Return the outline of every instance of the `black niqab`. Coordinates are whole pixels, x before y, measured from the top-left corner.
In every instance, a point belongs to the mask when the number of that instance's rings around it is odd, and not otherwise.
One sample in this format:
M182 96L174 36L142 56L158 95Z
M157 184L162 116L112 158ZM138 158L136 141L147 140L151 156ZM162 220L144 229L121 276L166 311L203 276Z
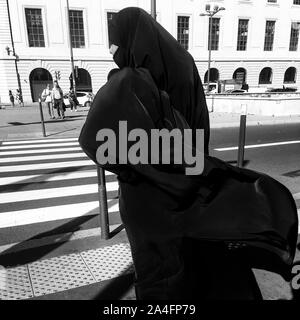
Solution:
M183 115L191 129L204 129L205 145L205 152L208 153L208 148L210 131L209 124L209 117L203 87L193 58L178 42L173 36L169 33L145 11L139 8L131 7L122 10L115 15L111 23L111 28L110 32L111 42L120 47L114 55L114 59L119 68L128 67L134 68L141 67L149 70L158 88L167 92L170 97L171 105Z

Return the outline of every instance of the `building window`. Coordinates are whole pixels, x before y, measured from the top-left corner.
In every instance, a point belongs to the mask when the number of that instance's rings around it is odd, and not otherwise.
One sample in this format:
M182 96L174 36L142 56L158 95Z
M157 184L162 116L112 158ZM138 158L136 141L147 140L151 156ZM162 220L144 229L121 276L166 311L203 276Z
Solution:
M215 68L211 68L210 71L210 83L214 82L218 82L219 78L219 70ZM204 83L207 83L208 81L208 71L206 71L204 78Z
M266 21L265 38L264 47L264 51L272 51L273 49L274 38L275 30L275 21Z
M41 9L39 9L25 8L26 23L27 27L28 39L29 47L45 47L44 31L43 28L42 13Z
M238 31L237 46L237 50L240 51L245 51L247 48L248 27L249 20L247 19L239 19Z
M117 12L107 12L107 19L108 33L109 47L110 47L112 43L111 40L111 23L113 18L116 13Z
M189 46L189 18L191 17L185 16L178 16L177 23L177 39L180 44L187 50L188 50Z
M220 18L212 18L211 23L209 23L209 30L208 47L209 50L210 46L210 42L209 44L210 35L211 33L211 50L218 50L219 46L219 38L220 22Z
M289 48L290 51L297 51L298 47L299 36L300 22L293 22L291 25L290 45Z
M259 84L271 84L272 82L272 69L268 67L264 68L260 73L259 80Z
M240 68L236 69L233 75L233 79L235 79L237 84L238 83L243 84L245 81L246 83L246 78L247 72L244 68Z
M294 0L293 3L295 5L300 5L300 0Z
M284 83L295 83L296 81L296 69L297 68L291 67L287 69L284 76Z
M83 12L79 10L70 10L69 12L70 30L72 47L75 48L84 48L85 46L84 26L83 19Z

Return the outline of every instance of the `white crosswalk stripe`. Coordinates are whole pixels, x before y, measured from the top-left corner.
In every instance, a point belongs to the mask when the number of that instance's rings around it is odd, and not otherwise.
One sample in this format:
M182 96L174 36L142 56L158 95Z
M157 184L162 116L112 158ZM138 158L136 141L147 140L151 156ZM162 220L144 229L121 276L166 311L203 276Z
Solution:
M0 149L0 229L46 222L92 215L99 213L98 188L96 166L81 150L77 139L56 139L11 141L3 142ZM118 183L114 174L106 172L107 181L106 186L108 196L111 191L117 195ZM118 199L108 199L108 213L119 212ZM300 197L300 192L293 195L298 204ZM300 211L298 207L298 216L300 216ZM8 152L6 148L10 148Z
M26 191L20 191L4 193L1 194L0 204L2 203L6 203L23 201L27 201L53 198L69 196L75 196L75 195L79 196L92 193L97 193L98 187L96 184L89 184L87 185L73 186L45 189ZM106 187L107 191L113 191L118 189L118 182L107 182Z
M44 144L46 143L40 144L32 144L20 145L0 146L0 151L4 150L8 150L27 149L34 149L41 148L58 147L77 146L79 145L78 142L65 142L61 143L52 143Z
M74 161L60 162L44 163L32 164L16 165L4 166L0 166L0 173L9 172L25 171L36 170L48 169L61 168L75 167L79 166L92 165L95 163L91 160L81 160L79 161Z
M41 150L37 149L33 149L35 150L23 150L19 151L15 150L11 151L1 151L1 157L8 156L12 156L30 154L36 154L41 153ZM77 151L81 151L81 148L79 147L70 147L66 148L59 148L43 149L43 153L51 153L66 152Z
M99 202L96 164L89 159L81 149L76 138L57 139L10 141L3 141L0 148L0 229L53 221L99 214ZM108 199L108 213L119 212L118 199L110 199L111 195L117 195L118 185L115 175L109 172L105 172L107 180L106 187Z
M89 215L93 215L99 212L99 201L91 201L93 202L80 203L64 205L56 206L34 209L13 211L11 212L1 212L0 215L1 215L0 222L1 228L16 226L25 225L36 223L46 222L63 219L74 218ZM108 213L119 211L118 203L110 205L110 201L108 201Z
M82 178L97 177L97 173L96 170L86 170L83 172L75 172L58 174L54 174L50 173L46 175L35 175L17 176L13 176L2 178L0 178L0 186L2 186L12 184L30 183L39 182L47 182L54 181L69 180L78 178ZM113 173L107 171L105 176L113 175Z
M18 140L12 141L4 141L3 140L2 145L16 145L29 144L44 143L45 141L45 139L39 139L41 140L35 139L31 140L26 140L22 141ZM59 142L74 141L78 142L78 138L59 138L55 139L46 139L47 143L52 142Z
M81 158L86 156L85 153L74 153L70 154L66 153L68 154L57 154L34 156L14 157L10 157L9 159L5 158L0 158L0 163L4 163L21 162L32 161L49 160L50 157L52 160L56 159L75 158Z

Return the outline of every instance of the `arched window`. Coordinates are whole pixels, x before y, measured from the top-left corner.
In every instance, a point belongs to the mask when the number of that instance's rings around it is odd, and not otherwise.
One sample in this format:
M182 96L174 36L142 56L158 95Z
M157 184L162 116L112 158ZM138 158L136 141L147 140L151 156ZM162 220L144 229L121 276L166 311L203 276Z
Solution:
M92 92L92 84L91 77L89 73L86 69L80 68L75 67L76 88L76 91L79 91ZM70 76L70 81L72 78L72 73Z
M244 68L239 68L237 69L236 69L233 75L233 79L235 79L237 83L241 83L241 84L245 82L246 82L246 78L247 72Z
M29 77L30 85L32 100L33 102L37 102L41 95L42 92L46 87L48 83L52 88L52 77L49 71L43 68L37 68L33 70L32 70Z
M259 84L271 84L272 82L272 69L269 67L267 67L263 69L262 70L260 73L259 78Z
M213 82L217 82L219 79L219 73L218 69L214 68L211 68L210 71L210 80L208 81ZM208 70L205 74L204 79L204 83L207 83L208 79Z
M291 67L287 69L284 76L284 83L295 83L296 81L296 69L295 67Z

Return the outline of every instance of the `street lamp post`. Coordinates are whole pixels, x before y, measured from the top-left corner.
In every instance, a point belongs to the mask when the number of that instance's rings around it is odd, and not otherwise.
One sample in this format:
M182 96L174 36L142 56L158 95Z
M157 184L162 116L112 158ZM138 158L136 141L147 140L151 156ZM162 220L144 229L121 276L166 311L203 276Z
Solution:
M151 0L151 13L152 17L156 20L156 0Z
M72 73L72 83L74 91L75 97L77 97L76 91L76 87L75 70L74 65L73 50L72 43L71 30L70 25L69 2L70 1L66 0L67 6L67 22L69 38L70 56L71 67Z
M22 90L20 76L18 68L18 63L19 58L15 51L14 41L13 37L11 20L9 3L8 0L6 2L7 7L8 17L10 32L10 37L11 39L12 51L8 46L6 47L7 53L9 56L11 51L13 56L14 56L14 60L16 73L18 86L20 98L21 98L21 102L22 106L24 106Z
M208 16L209 18L209 39L208 48L209 52L208 63L207 85L207 92L209 92L210 82L211 56L212 35L212 17L220 11L225 10L225 8L224 7L214 6L213 10L211 10L211 8L210 4L207 4L205 9L206 13L201 13L200 16Z

